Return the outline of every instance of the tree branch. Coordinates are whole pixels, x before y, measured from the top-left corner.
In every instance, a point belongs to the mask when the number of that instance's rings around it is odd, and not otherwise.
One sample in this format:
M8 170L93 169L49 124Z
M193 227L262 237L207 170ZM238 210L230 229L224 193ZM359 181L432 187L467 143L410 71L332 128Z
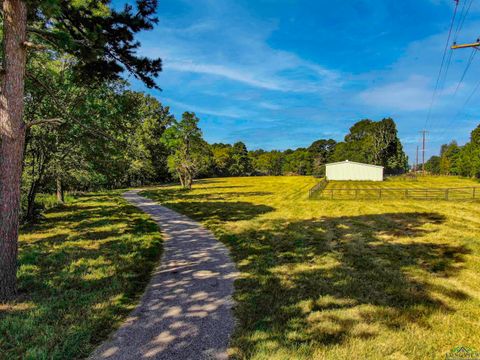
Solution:
M26 128L30 128L34 126L45 124L49 124L60 125L63 123L61 118L53 118L51 119L45 119L33 121L26 124Z
M29 49L40 50L45 50L49 48L43 45L34 43L30 41L24 41L23 44L23 46Z

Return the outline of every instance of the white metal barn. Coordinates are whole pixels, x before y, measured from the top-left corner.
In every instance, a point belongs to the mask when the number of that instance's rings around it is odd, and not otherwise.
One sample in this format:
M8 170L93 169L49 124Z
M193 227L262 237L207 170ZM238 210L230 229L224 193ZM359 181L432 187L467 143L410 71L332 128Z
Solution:
M353 162L347 160L340 162L326 164L326 176L327 180L335 180L346 181L350 180L367 181L383 181L383 172L384 168L382 166Z

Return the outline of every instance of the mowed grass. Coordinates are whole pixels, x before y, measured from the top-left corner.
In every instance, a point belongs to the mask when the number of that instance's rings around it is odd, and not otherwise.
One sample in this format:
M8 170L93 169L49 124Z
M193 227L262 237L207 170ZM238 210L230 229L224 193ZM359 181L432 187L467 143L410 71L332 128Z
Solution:
M0 359L72 359L85 358L126 316L134 307L148 280L161 252L161 238L155 223L146 215L124 201L118 191L82 196L71 200L68 204L47 211L43 220L35 226L21 229L18 278L19 284L19 296L16 301L0 305Z
M449 350L460 345L480 349L480 201L455 202L402 200L376 201L308 201L308 191L318 180L308 177L254 177L203 180L196 183L192 191L182 191L177 187L150 188L145 194L165 205L200 221L212 230L221 241L228 245L242 276L236 281L235 309L238 325L229 350L235 359L442 359ZM448 184L471 186L472 182L460 179L433 178L420 180L427 185Z
M323 192L318 191L312 194L312 199L341 199L345 200L349 199L353 200L362 199L366 200L387 199L411 198L417 200L459 200L480 199L480 183L476 181L467 179L462 179L457 177L419 176L415 181L408 179L404 180L400 177L393 177L384 182L368 181L329 181Z

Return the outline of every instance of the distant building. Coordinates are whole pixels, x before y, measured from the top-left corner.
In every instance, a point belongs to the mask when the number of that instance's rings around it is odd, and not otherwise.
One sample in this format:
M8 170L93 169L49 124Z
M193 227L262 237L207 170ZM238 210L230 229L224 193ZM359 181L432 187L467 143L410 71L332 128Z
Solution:
M340 162L326 164L326 176L327 180L334 180L347 181L351 180L364 181L383 181L383 174L384 168L381 166L354 162L347 160Z

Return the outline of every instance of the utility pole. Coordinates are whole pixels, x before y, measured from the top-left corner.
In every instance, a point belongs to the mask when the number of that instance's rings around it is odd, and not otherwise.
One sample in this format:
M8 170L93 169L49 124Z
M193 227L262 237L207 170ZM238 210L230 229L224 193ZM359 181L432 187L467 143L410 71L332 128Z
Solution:
M426 148L425 150L426 142L426 134L429 133L425 130L420 131L420 132L422 135L422 172L424 176L425 174L425 154Z
M417 144L416 151L416 159L415 168L415 172L418 172L419 156L419 147Z

